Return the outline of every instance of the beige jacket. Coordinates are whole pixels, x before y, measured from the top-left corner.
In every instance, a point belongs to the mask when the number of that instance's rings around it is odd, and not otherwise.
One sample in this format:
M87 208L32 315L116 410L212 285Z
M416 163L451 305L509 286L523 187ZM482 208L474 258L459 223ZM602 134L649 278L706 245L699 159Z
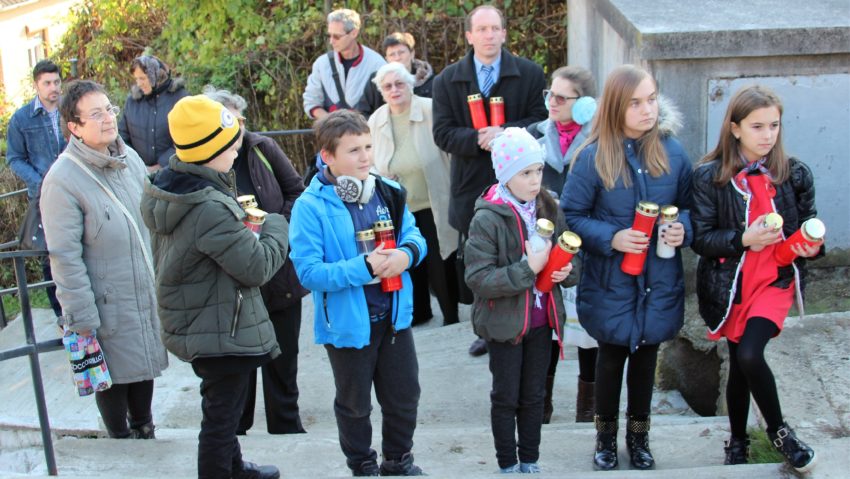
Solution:
M65 324L73 331L95 330L114 384L126 384L156 378L167 366L167 354L160 337L160 323L157 313L154 282L141 249L150 250L149 232L142 221L140 209L145 168L140 157L119 138L109 147L111 155L105 155L86 146L73 136L67 147L50 169L43 183L40 203L44 228L50 255L50 261ZM69 156L76 156L105 186L109 187L134 218L141 232L143 245L138 239L131 225L119 208L95 182Z
M439 149L434 142L432 132L432 100L413 95L410 109L411 133L415 149L419 154L427 183L427 187L440 245L440 254L443 260L458 248L458 232L448 224L448 211L450 199L449 158L447 154ZM368 122L372 136L375 167L382 176L391 177L388 166L394 151L392 128L389 106L385 104L373 113Z

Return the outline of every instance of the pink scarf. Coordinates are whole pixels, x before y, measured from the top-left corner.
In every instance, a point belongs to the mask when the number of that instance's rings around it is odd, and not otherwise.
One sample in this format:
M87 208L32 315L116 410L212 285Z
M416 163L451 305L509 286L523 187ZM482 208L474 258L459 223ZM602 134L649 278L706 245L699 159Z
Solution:
M581 130L582 126L575 122L571 121L564 125L556 121L555 124L558 132L561 151L562 156L566 153L576 136Z

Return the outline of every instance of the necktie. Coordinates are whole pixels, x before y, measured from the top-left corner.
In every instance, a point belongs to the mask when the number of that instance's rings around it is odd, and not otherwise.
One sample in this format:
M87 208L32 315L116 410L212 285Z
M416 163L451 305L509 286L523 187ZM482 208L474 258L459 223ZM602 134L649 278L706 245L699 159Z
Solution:
M493 67L489 65L482 65L481 70L484 74L484 78L481 87L481 92L484 97L489 97L489 93L494 83L492 72L493 74Z

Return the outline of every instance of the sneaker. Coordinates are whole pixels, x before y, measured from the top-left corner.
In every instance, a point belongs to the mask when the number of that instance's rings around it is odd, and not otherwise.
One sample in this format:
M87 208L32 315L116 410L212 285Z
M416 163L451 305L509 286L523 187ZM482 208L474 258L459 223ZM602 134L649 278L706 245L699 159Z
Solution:
M500 468L500 473L502 474L521 473L520 465L518 464L514 464L512 465L504 468Z
M251 462L243 461L240 470L234 470L232 473L232 479L280 479L280 473L277 467L270 465L258 465Z
M398 460L384 460L380 467L380 476L421 476L425 475L421 469L413 463L414 459L412 453L409 452L404 454Z
M476 357L484 355L488 353L487 343L484 339L478 338L471 344L468 351L471 356Z
M774 446L784 457L787 462L799 472L805 472L810 470L815 464L815 454L812 448L796 437L796 433L784 421L781 427L774 433L768 433L768 437L772 442Z
M534 474L538 474L542 472L540 466L535 462L530 463L520 463L520 472L523 473Z
M354 477L363 477L380 476L380 468L375 460L367 460L360 464L357 468L352 470Z

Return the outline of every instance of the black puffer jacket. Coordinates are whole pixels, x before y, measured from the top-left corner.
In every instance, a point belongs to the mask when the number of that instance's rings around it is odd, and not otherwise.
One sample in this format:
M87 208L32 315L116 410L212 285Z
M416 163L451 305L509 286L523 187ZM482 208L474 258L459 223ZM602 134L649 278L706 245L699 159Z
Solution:
M189 95L184 86L185 82L182 78L172 78L158 86L148 95L143 94L139 87L134 85L126 100L122 114L118 125L119 133L126 144L134 149L148 167L158 164L163 167L168 166L169 160L175 151L166 116L180 99Z
M737 190L731 181L720 188L713 182L720 165L719 159L696 168L692 178L693 201L691 215L694 237L692 248L700 257L697 273L697 291L700 313L710 330L716 331L728 315L733 301L740 302L739 293L732 299L732 291L738 291L740 282L739 267L745 249L740 240L746 228L747 195ZM814 180L811 170L803 162L790 157L790 176L788 180L777 186L774 201L777 212L784 218L783 233L785 237L792 235L804 221L816 216ZM806 268L806 259L798 258L792 266L780 269L778 279L773 285L784 288L789 287L795 275L794 265L799 273L799 289L803 291ZM822 248L818 256L824 255Z

